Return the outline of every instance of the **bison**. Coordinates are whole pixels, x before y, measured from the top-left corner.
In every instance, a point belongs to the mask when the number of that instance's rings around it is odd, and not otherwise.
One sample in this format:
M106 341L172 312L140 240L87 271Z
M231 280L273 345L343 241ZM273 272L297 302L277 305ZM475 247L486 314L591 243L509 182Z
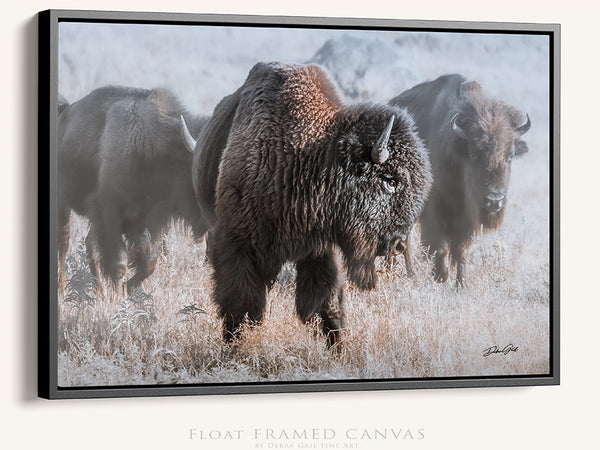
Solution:
M57 150L58 174L58 219L59 289L64 289L64 264L69 242L69 219L71 210L90 219L90 227L86 242L91 271L97 278L99 287L101 271L116 285L125 274L127 259L136 272L126 283L129 294L143 282L154 270L157 259L157 241L171 220L179 217L192 227L195 236L202 236L206 231L196 203L191 177L192 155L186 148L180 129L180 114L192 122L192 132L198 133L205 119L192 118L173 94L163 89L150 90L110 86L97 89L73 104L59 99L59 109Z
M502 223L506 205L512 158L528 151L527 145L520 137L529 130L531 123L528 116L501 101L488 97L476 81L470 81L460 74L443 75L433 81L417 85L391 100L390 105L407 108L414 118L419 133L429 151L434 181L431 191L420 218L422 241L434 259L433 277L442 283L448 279L448 268L446 258L449 253L457 272L456 282L459 287L465 284L465 250L470 244L475 233L481 229L495 229ZM407 267L410 267L409 252L405 252Z
M343 325L343 295L341 266L345 262L350 280L361 289L373 289L376 285L375 260L377 256L402 252L408 235L421 210L431 184L431 174L426 151L410 117L401 109L383 105L344 105L336 87L324 70L318 65L285 65L278 63L258 63L251 70L245 82L236 92L222 100L196 143L193 168L194 189L203 215L209 227L209 257L214 269L214 298L224 325L223 333L226 340L233 339L243 321L258 322L262 319L266 301L266 294L284 262L296 262L296 311L301 320L308 321L318 316L329 347L340 342Z

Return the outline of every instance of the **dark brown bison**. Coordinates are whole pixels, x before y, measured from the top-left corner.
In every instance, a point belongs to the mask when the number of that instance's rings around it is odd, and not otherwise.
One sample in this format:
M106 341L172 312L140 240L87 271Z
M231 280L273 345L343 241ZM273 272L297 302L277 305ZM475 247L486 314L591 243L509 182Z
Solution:
M180 114L191 120L193 133L199 132L203 119L192 118L170 92L161 89L149 90L111 86L98 89L69 106L59 99L60 113L58 127L58 219L59 289L64 287L64 262L69 243L69 219L71 210L89 218L90 228L86 241L91 270L97 277L100 286L100 270L116 285L125 274L128 259L136 274L127 282L128 293L139 286L154 270L157 259L157 241L172 218L182 218L192 227L195 235L200 236L206 232L196 203L191 178L192 154L185 148L180 129Z
M376 287L375 257L403 251L406 238L419 214L431 183L430 169L426 151L415 131L413 122L403 110L388 106L361 105L344 106L337 89L323 69L315 65L302 66L258 63L240 89L221 101L197 142L193 165L194 186L201 210L211 227L209 234L209 258L214 267L215 299L224 323L224 338L231 339L246 316L252 322L262 320L267 291L285 261L297 262L296 312L305 322L319 315L329 346L338 343L343 325L343 296L341 266L345 262L350 280L363 290Z
M462 286L465 280L465 249L470 245L473 235L480 229L495 229L502 223L506 205L512 158L528 151L527 145L520 137L531 128L529 117L501 101L489 98L478 83L457 74L440 76L434 81L422 83L406 91L390 101L390 105L406 107L413 116L419 133L429 151L434 181L431 192L420 217L422 241L434 258L434 279L443 282L449 277L446 256L450 253L452 262L457 268L457 285ZM411 263L407 257L407 267Z

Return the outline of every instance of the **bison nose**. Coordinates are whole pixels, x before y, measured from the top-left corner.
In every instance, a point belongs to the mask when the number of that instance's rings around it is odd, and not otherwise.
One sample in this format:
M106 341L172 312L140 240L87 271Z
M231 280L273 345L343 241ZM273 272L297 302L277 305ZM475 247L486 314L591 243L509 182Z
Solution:
M391 254L394 255L398 255L403 253L406 249L406 239L407 239L405 235L402 235L395 240L391 248Z
M505 193L499 192L494 192L488 194L484 196L483 205L485 210L489 213L495 213L501 210L504 206L506 197Z

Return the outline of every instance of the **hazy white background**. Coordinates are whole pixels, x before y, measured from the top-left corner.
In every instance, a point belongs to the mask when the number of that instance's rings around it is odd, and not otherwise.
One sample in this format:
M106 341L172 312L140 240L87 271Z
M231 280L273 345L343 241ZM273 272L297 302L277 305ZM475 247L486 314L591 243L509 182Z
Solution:
M478 80L490 95L499 96L509 103L525 108L529 113L532 107L547 110L548 36L483 33L444 33L385 31L265 28L257 27L216 27L171 25L80 23L64 22L59 25L59 91L72 102L88 94L92 89L109 84L126 85L148 88L166 87L174 91L192 111L210 113L219 101L242 85L250 69L259 61L280 61L286 63L308 63L319 50L315 62L324 63L345 92L356 91L348 100L387 102L405 89L447 73L460 72L468 78ZM538 120L535 127L544 129L545 123ZM327 41L327 51L320 50Z
M599 193L596 181L600 159L597 149L597 107L600 101L596 85L600 67L596 58L598 16L583 0L562 3L507 1L490 5L471 0L402 2L376 1L350 4L346 1L325 2L308 0L292 5L263 0L248 2L226 0L213 4L176 0L166 3L153 0L102 1L84 3L72 1L47 2L24 1L5 7L2 46L3 66L2 77L6 92L1 124L6 149L1 174L4 219L1 226L6 245L1 274L4 290L0 341L3 345L0 405L2 429L1 449L98 449L113 448L144 449L198 449L241 448L186 440L188 428L261 427L402 427L425 428L425 441L401 441L401 448L430 449L553 449L597 447L598 360L595 354L595 333L600 312L595 257L600 249L595 235L599 216L594 200ZM563 23L562 122L562 204L561 334L562 386L556 387L345 393L57 401L38 400L35 395L36 385L37 161L36 155L37 79L37 23L34 13L47 7L128 10L371 17L538 22L559 22ZM394 448L392 442L362 448Z

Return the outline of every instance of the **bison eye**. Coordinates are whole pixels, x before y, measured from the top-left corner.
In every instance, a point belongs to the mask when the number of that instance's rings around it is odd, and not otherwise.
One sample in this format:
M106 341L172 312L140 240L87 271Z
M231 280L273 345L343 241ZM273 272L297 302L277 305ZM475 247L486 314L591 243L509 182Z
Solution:
M403 188L402 183L394 178L390 175L388 174L384 174L386 175L382 175L383 187L389 194L394 194L397 190L401 190Z

